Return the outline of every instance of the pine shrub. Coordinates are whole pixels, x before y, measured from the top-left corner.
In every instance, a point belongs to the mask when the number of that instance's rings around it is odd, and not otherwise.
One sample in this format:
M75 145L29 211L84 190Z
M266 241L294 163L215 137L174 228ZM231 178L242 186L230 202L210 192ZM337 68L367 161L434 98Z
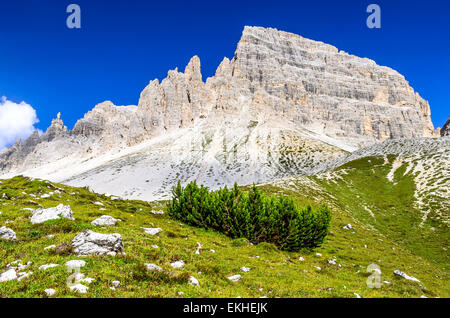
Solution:
M211 228L221 232L232 238L245 238L256 244L262 242L272 243L283 250L297 251L303 248L313 248L321 245L329 231L331 216L329 209L324 205L315 211L309 205L301 209L296 206L292 198L285 196L266 196L254 184L248 193L244 192L235 184L231 190L225 187L215 191L211 191L203 185L199 186L194 181L182 188L180 181L172 190L172 199L168 204L168 210L169 216L197 227Z

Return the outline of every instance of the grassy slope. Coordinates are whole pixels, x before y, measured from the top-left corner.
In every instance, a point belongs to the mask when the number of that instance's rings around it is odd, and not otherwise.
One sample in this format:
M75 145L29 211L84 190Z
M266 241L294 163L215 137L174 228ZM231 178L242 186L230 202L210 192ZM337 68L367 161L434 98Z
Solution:
M388 180L387 176L392 167L395 156L390 155L386 164L384 157L369 157L353 161L342 166L335 171L341 176L332 180L313 178L334 200L337 207L346 211L365 224L369 225L379 232L394 240L418 255L424 258L448 272L450 268L448 251L450 239L450 233L448 225L443 222L436 211L444 215L450 215L449 207L444 199L435 196L432 205L425 205L422 209L416 206L414 175L410 173L404 174L408 165L404 164L395 171L392 183ZM421 224L425 209L432 211L428 216L425 223Z
M312 251L304 251L296 253L282 252L268 244L251 245L242 240L233 240L219 233L191 227L170 219L165 215L153 215L149 211L165 207L160 203L116 200L89 192L87 189L56 185L42 181L17 177L0 183L0 193L7 193L12 200L0 200L0 225L5 225L17 232L18 242L0 241L0 273L6 269L6 265L18 259L34 262L26 271L34 271L32 275L22 280L0 283L0 297L45 297L44 288L56 288L56 297L259 297L355 297L354 292L364 297L418 297L422 295L448 297L450 292L445 273L435 265L351 217L346 209L334 208L330 235L322 247ZM80 271L96 280L89 285L89 293L82 295L72 292L66 286L67 273L63 265L66 261L81 258L71 255L60 255L43 248L53 244L70 243L74 236L85 229L91 229L103 233L120 233L123 237L126 255L113 257L105 256L84 257L88 264ZM60 203L70 204L74 213L75 221L61 220L32 225L29 220L31 213L23 208L52 207ZM307 188L300 192L280 189L270 184L261 188L268 193L284 192L292 196L301 205L321 198L321 194ZM366 266L374 262L382 268L382 280L390 281L379 289L371 289L366 286ZM93 227L90 222L104 213L123 220L117 226L110 228ZM142 263L156 263L172 274L152 274L143 269ZM393 275L395 268L421 279L422 284L408 281ZM141 227L161 227L164 231L156 236L145 234ZM169 262L180 258L186 262L186 266L180 270L171 269ZM201 287L191 286L186 282L190 274L199 280ZM54 263L62 265L45 271L38 270L39 265ZM41 194L55 191L54 186L60 188L61 194L53 194L50 198L40 199ZM243 279L235 284L225 277L240 273ZM115 292L109 288L113 280L119 280L121 285ZM204 246L199 255L194 254L198 241ZM342 229L343 224L351 223L354 227L350 231ZM239 272L242 266L250 267L251 271L247 273ZM338 260L336 265L331 265L326 261L334 257ZM102 202L104 206L95 205L96 200ZM301 255L306 261L298 261ZM160 248L151 248L156 243ZM52 233L55 238L47 238ZM320 272L315 266L321 267Z

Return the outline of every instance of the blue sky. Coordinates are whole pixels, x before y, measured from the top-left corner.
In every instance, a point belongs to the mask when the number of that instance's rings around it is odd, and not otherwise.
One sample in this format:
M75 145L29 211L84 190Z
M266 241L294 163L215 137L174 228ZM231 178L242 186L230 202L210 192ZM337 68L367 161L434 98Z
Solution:
M165 78L168 70L176 67L183 69L193 54L200 57L204 79L214 74L216 68L224 56L232 57L244 25L273 27L332 44L352 54L373 59L379 64L391 67L403 74L417 92L430 102L434 126L442 126L450 114L450 5L448 1L380 0L363 1L355 0L278 1L252 0L229 1L75 0L0 0L0 95L16 103L24 101L35 109L40 121L34 126L44 131L59 110L66 125L71 129L76 121L99 102L110 100L117 105L137 104L140 92L153 78ZM377 30L366 28L366 6L371 3L379 4L382 11L382 28ZM67 16L66 8L71 2L81 6L82 29L68 29L65 24Z

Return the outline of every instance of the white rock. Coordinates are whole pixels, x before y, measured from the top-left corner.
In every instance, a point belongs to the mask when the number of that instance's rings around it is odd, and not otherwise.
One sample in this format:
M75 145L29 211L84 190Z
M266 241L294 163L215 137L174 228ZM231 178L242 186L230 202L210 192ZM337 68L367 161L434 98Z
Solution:
M413 281L419 282L421 281L416 278L412 276L410 276L403 272L399 270L395 270L394 273L396 275L404 278L405 279Z
M319 257L323 255L320 253L316 253L316 256L320 256Z
M250 270L250 268L248 267L241 267L241 269L240 267L241 271L245 272L249 272Z
M44 250L55 249L56 247L56 245L52 245L45 247Z
M214 249L210 249L211 254L212 253L215 253L215 250Z
M160 271L164 270L159 266L155 264L149 263L145 263L144 265L146 266L147 270L154 271L162 272Z
M44 194L40 197L43 199L51 197L52 196L48 194Z
M55 289L45 289L44 291L48 297L50 297L54 295L55 295L56 292Z
M344 226L343 229L348 230L352 229L352 225L350 224L348 224Z
M304 257L301 257L300 255L299 260L300 261L305 261Z
M172 268L178 269L184 267L185 263L181 260L177 261L171 263Z
M31 223L33 224L37 224L42 223L46 221L55 219L64 218L71 220L74 220L70 206L66 206L62 204L60 204L57 206L52 208L46 209L38 208L40 209L34 210L33 215L31 218Z
M103 206L105 205L101 202L97 202L99 201L92 203L95 205Z
M0 282L4 282L8 281L15 280L18 278L15 270L13 269L9 269L9 270L1 274L0 275Z
M161 232L163 230L160 228L143 228L145 233L147 233L145 234L155 235Z
M94 232L90 230L85 231L80 233L73 239L72 244L74 252L78 255L109 255L113 256L119 253L123 253L123 243L121 235L116 233L112 234L103 234Z
M112 281L113 288L114 286L116 288L120 286L120 281Z
M4 226L0 227L0 239L11 240L17 240L16 233L12 230Z
M157 245L151 245L152 248L158 249L160 247Z
M361 298L361 296L359 294L355 293L353 294L357 297L355 298Z
M76 284L74 285L73 285L69 287L71 291L75 291L81 293L85 293L87 292L89 288L87 286L80 284Z
M334 259L330 260L328 260L328 263L331 265L336 265L336 260Z
M321 269L322 268L318 266L314 266L319 272Z
M58 264L43 264L45 265L41 265L39 268L39 270L45 270L51 268L53 268L59 266Z
M227 277L230 281L237 282L242 278L242 276L238 274L239 275L234 275Z
M189 278L189 284L196 286L200 286L199 282L195 277L191 276Z
M157 211L153 210L149 212L156 215L161 215L165 213L161 210Z
M25 278L28 277L34 273L30 271L31 272L21 272L16 275L18 275L18 279L16 280L20 281Z
M84 283L89 284L93 282L94 281L96 280L93 278L86 277L88 278L83 278L79 280L80 283Z
M195 254L199 255L197 254L200 254L200 249L202 249L202 247L201 243L197 242L197 247L195 253Z
M108 215L104 215L100 217L91 222L92 225L99 226L114 226L118 220L111 216Z
M83 260L70 260L72 261L68 261L65 263L66 267L71 268L80 268L85 266L86 264L87 263Z

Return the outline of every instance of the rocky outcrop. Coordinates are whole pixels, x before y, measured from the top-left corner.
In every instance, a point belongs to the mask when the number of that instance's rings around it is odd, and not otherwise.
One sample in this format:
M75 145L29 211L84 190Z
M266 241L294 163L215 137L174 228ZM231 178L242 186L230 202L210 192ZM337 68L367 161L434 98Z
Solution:
M450 117L449 117L445 124L443 126L440 131L440 136L444 137L445 136L450 136Z
M33 211L33 214L30 220L32 224L37 224L42 223L46 221L51 220L62 218L65 218L70 220L74 220L71 208L62 204L60 204L57 206L52 208L44 209L41 208Z
M112 234L103 234L94 232L90 230L86 230L75 237L72 242L73 252L78 255L82 256L91 255L107 255L114 256L118 253L123 253L123 244L121 235L116 233Z

